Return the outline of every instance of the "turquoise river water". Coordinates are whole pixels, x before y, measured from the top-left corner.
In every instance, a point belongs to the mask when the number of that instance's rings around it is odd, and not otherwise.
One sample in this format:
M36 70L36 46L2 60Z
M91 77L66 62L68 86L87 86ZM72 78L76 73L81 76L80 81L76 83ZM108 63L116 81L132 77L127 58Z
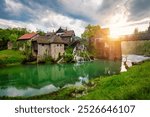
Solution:
M22 65L6 67L0 68L0 96L31 96L45 94L53 92L58 90L61 88L72 85L82 85L82 83L87 82L92 78L96 78L96 77L109 75L116 74L120 73L121 69L121 61L112 61L102 60L98 60L96 61L79 63L69 64L50 64L30 65Z

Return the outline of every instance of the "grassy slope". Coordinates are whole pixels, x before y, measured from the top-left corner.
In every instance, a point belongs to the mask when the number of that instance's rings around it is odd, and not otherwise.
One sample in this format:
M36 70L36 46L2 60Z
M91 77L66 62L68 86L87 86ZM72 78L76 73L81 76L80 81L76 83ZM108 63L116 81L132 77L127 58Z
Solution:
M0 51L0 65L7 64L17 63L21 63L25 58L25 57L20 51L12 50L4 50Z
M94 89L90 91L88 95L82 97L79 99L131 99L150 99L150 70L149 72L150 66L150 62L146 62L140 66L140 65L135 66L132 68L127 72L121 73L120 75L116 75L106 78L101 79L97 79L94 81L98 84L97 85Z
M19 97L14 98L8 97L1 97L0 99L126 99L150 99L150 61L146 61L148 62L145 62L140 65L136 65L129 69L128 72L124 72L118 75L113 75L115 76L97 78L93 80L91 80L89 84L88 84L83 87L78 88L72 87L61 89L60 91L49 94L27 98ZM81 93L85 93L87 95L80 95ZM79 96L81 97L76 97Z

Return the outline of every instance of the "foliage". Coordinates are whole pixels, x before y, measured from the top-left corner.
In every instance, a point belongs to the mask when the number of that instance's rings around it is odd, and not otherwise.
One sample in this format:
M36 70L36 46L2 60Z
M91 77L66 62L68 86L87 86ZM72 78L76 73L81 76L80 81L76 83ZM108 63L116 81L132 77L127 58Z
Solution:
M64 61L68 63L74 62L73 61L74 56L71 54L66 53L64 57Z
M26 58L23 62L26 63L27 62L31 62L35 60L35 59L32 55L31 43L30 39L29 41L24 41L26 42L22 41L18 42L18 44L21 44L17 47L25 47L25 51L24 49L23 53L24 54Z
M24 61L25 57L20 51L10 50L2 50L4 51L0 51L0 65L8 64L17 63L22 63Z
M55 59L54 59L50 56L46 56L44 61L47 63L55 63L56 62Z
M39 29L38 29L36 33L37 33L41 36L44 36L45 34L45 32Z
M83 59L89 61L87 60L92 59L90 57L91 55L92 54L87 51L81 51L79 54L79 56L85 58Z
M0 38L2 45L1 43L0 50L8 48L7 47L7 43L8 41L15 42L16 42L17 38L21 36L26 33L29 33L29 30L28 32L26 28L13 28L1 29L0 27Z
M10 40L13 42L16 42L18 38L18 35L16 34L10 34L9 39Z
M85 26L85 30L84 33L80 36L84 39L88 39L94 37L99 37L102 32L101 29L102 28L98 25L94 26L93 24L93 26L89 24L86 28Z
M73 59L74 57L72 53L73 53L73 48L70 47L66 49L64 56L64 61L68 63L74 62L73 61Z
M73 48L70 47L66 49L65 52L65 53L70 54L74 53L73 52Z
M97 47L96 46L94 43L94 39L97 38L101 37L105 37L108 35L104 34L104 33L99 25L93 26L95 25L91 25L89 24L86 28L85 26L85 30L83 34L81 35L83 39L86 39L88 44L84 44L88 46L87 47L88 51L92 54L95 54L95 51Z
M150 56L150 41L131 41L127 42L122 42L122 53L125 54L134 54L141 55Z

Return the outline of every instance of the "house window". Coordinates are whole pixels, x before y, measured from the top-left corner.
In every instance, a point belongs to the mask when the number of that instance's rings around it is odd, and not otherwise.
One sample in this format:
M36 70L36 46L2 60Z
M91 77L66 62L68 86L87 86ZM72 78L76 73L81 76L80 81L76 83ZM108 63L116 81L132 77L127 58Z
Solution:
M44 46L44 44L41 45Z
M56 45L59 46L59 44Z

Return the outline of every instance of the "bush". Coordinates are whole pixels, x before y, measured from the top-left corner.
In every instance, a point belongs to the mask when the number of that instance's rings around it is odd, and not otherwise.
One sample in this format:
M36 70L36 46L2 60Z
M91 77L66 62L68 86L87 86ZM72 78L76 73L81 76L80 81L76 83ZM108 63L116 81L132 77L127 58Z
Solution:
M66 54L64 57L64 61L69 63L73 62L74 56L71 54Z
M48 63L55 63L56 62L51 56L47 56L46 58L45 56L45 62Z
M72 54L73 52L73 48L70 47L68 48L64 51L68 54Z

